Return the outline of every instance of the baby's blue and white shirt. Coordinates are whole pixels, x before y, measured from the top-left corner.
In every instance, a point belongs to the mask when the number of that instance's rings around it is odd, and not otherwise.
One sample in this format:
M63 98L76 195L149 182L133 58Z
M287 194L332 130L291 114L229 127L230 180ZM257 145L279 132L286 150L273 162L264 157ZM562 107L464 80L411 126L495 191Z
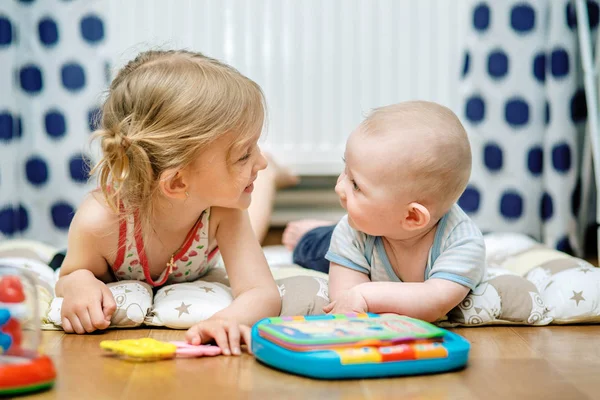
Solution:
M470 289L474 289L484 279L486 266L485 257L485 246L482 233L474 223L456 203L440 220L437 227L433 244L429 251L427 264L423 280L433 279L444 279L458 283ZM354 270L367 274L373 282L387 281L396 282L402 282L393 270L384 248L382 237L373 236L357 231L350 226L346 214L337 225L333 233L329 250L325 257L329 261Z

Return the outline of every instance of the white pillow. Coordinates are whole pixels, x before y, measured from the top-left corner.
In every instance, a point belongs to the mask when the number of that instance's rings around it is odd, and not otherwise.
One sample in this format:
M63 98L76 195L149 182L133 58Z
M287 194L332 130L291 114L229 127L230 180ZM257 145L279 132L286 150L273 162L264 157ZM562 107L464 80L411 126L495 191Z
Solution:
M176 329L186 329L199 322L207 319L219 311L227 307L233 300L230 288L220 283L212 282L197 281L188 283L180 283L166 286L159 289L154 298L154 304L145 321L145 325L164 326Z
M117 309L113 315L110 327L116 328L133 327L139 326L143 323L148 311L152 305L152 289L147 283L138 281L119 281L107 285L113 294L117 305ZM58 327L62 327L61 310L63 299L57 297L52 300L45 322L51 323Z

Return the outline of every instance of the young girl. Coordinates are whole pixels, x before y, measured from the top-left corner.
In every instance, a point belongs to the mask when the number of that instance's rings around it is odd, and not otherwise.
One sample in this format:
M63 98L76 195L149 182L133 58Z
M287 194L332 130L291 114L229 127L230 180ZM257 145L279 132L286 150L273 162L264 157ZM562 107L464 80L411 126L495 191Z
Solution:
M66 332L83 333L108 328L116 304L105 283L115 280L132 279L145 281L153 286L197 280L215 265L217 251L222 254L235 299L229 307L191 328L186 335L189 342L196 344L214 339L226 354L240 354L240 343L249 341L249 325L264 317L278 315L281 307L279 293L250 223L247 211L258 172L266 168L267 162L256 145L263 127L264 97L258 85L231 67L197 53L182 51L150 51L141 54L122 69L111 84L102 112L101 129L94 134L100 139L103 156L91 173L97 174L100 187L86 198L76 213L69 231L68 250L56 288L56 295L63 297L62 324Z

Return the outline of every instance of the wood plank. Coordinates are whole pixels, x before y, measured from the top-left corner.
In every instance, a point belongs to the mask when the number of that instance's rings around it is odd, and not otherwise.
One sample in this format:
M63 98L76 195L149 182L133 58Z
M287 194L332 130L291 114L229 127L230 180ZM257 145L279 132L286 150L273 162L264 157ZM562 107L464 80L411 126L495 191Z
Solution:
M516 333L538 353L542 355L557 371L582 392L591 398L598 398L600 391L600 385L598 379L598 371L600 371L600 332L598 326L556 326L558 327L535 328L523 328L515 329Z
M46 352L54 358L59 375L55 389L29 397L37 399L140 399L189 398L266 399L275 398L308 399L312 398L357 399L403 398L414 399L432 398L439 399L505 399L509 398L546 399L597 398L600 391L600 381L595 378L600 367L600 326L548 327L524 328L502 327L466 328L454 330L472 342L472 351L468 367L461 371L437 375L382 379L339 381L319 381L287 374L264 366L248 355L237 357L212 357L200 359L182 359L145 363L136 363L105 356L98 345L101 340L148 337L164 340L181 340L185 332L166 329L113 330L106 333L81 336L64 334L60 332L43 332Z

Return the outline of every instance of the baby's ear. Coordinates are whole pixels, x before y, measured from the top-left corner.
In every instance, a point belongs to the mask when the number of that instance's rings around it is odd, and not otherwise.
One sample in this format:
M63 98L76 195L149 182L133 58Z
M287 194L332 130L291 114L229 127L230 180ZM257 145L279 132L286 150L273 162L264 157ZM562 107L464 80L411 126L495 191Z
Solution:
M188 188L186 180L182 171L174 169L164 170L159 179L159 186L161 191L166 197L170 198L185 199Z
M428 225L431 219L431 215L429 211L426 207L419 203L413 202L408 205L408 211L404 220L403 223L406 230L415 230L420 229Z

